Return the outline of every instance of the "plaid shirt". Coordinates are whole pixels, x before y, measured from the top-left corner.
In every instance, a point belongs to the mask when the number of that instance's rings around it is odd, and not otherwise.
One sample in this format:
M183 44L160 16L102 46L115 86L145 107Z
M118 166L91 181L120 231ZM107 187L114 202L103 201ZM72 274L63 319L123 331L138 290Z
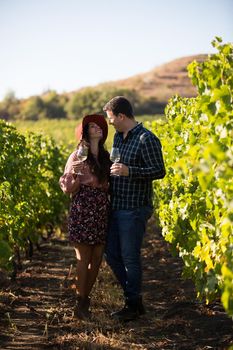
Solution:
M121 156L120 162L128 166L129 170L129 176L111 176L110 190L111 196L112 209L116 210L136 208L149 205L152 206L153 194L152 181L155 179L162 179L165 175L165 170L162 153L161 144L159 140L152 132L148 130L140 123L128 132L127 137L123 140L123 133L117 132L115 134L113 146L119 148Z

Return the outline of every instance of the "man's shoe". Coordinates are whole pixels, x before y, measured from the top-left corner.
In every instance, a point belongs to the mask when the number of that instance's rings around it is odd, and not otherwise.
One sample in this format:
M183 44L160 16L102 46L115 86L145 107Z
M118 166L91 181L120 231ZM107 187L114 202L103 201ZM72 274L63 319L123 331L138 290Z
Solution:
M126 304L121 310L111 313L111 317L112 317L117 320L126 322L131 321L136 319L140 316L137 310L131 308Z
M140 316L146 314L145 309L142 302L142 298L140 298L136 300L126 300L125 306L120 311L114 312L111 315L112 317L121 321L125 321L125 322L137 319Z

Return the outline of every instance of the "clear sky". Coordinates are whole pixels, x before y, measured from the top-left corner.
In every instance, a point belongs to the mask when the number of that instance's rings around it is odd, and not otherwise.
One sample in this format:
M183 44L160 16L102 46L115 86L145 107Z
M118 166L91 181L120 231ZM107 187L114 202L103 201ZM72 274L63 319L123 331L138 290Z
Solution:
M72 91L81 87L95 85L102 82L124 78L147 71L155 67L174 59L195 54L216 52L211 45L211 41L217 36L221 36L224 42L233 42L233 0L81 0L0 0L0 101L9 90L13 90L18 98L22 98L41 93L49 89L55 89L58 93Z

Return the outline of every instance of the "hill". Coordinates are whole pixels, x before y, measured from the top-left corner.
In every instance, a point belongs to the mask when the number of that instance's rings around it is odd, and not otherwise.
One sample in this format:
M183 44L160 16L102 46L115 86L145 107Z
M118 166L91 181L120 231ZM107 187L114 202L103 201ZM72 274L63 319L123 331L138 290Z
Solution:
M114 96L119 95L126 95L134 106L134 110L137 115L144 115L163 114L164 110L169 98L177 94L183 97L191 97L196 96L196 88L192 85L191 80L188 76L187 66L195 60L199 62L206 60L207 54L201 54L187 57L182 57L157 67L147 72L135 75L129 78L113 81L105 82L95 86L84 87L80 89L62 94L58 94L56 91L50 90L45 92L39 96L32 96L26 99L18 100L14 95L6 97L0 104L0 118L8 120L29 120L52 119L78 119L80 116L101 111L105 103Z
M166 103L169 98L174 95L177 94L184 97L192 97L196 95L196 88L192 84L190 79L188 76L187 68L188 64L195 60L198 62L203 62L207 58L207 54L202 54L198 55L190 56L179 58L177 59L157 67L145 73L140 74L121 80L106 82L95 87L99 88L108 86L118 88L135 89L141 96L148 98L152 97L161 103Z

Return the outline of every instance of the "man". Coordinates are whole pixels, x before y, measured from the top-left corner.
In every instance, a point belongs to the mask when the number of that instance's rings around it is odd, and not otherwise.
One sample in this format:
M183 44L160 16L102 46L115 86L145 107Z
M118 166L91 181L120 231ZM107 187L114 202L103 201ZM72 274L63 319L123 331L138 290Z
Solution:
M113 147L119 148L120 152L120 162L112 164L111 171L111 183L110 187L111 195L111 212L105 257L124 291L125 305L122 310L112 313L113 317L123 321L128 321L136 319L145 312L142 300L141 289L142 274L141 263L141 248L147 221L153 212L152 203L153 188L151 183L155 179L162 179L165 175L165 170L160 141L154 134L145 128L139 123L134 118L132 106L128 100L122 96L117 96L110 100L103 108L106 113L110 124L114 126L116 130L114 138Z

